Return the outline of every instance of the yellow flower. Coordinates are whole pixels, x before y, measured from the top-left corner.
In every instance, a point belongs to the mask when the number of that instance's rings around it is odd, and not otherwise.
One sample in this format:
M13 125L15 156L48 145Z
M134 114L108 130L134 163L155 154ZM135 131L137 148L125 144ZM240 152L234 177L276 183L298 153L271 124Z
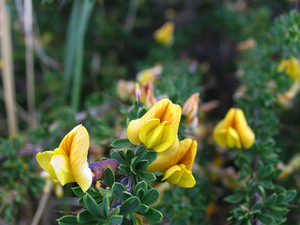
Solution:
M174 155L170 156L160 156L152 163L148 166L147 170L150 172L161 172L165 175L162 180L165 180L172 185L177 185L182 187L189 188L193 187L196 183L191 171L193 165L197 150L197 142L187 138L182 141L180 141L180 145L178 151Z
M81 125L78 125L69 132L64 138L60 144L58 148L53 151L46 151L42 153L37 153L36 158L41 167L47 172L55 179L59 181L61 185L65 185L66 183L77 182L77 183L85 193L90 186L92 182L92 173L87 162L87 157L89 146L89 136L86 128Z
M277 69L278 72L282 72L283 71L295 81L299 80L300 78L300 69L299 64L297 58L293 57L291 57L287 60L283 59L278 66Z
M148 82L140 88L139 84L136 84L136 92L139 97L140 101L144 104L147 109L151 108L153 105L157 103L157 100L154 95L154 89L152 84L150 80L148 80Z
M293 103L293 101L295 98L300 89L300 82L298 81L293 83L291 89L288 91L284 93L280 93L277 98L278 103L282 105L283 107L288 108L292 107Z
M184 104L183 106L182 113L182 114L186 116L186 118L184 121L184 123L193 128L197 127L198 125L198 113L199 97L199 93L197 92L190 96Z
M166 46L171 46L173 44L174 40L173 34L174 32L175 24L173 22L169 21L170 22L167 22L160 28L154 32L154 39L159 43Z
M213 133L215 141L221 146L225 147L234 148L234 147L241 148L242 146L246 149L250 148L254 143L255 139L255 135L251 128L248 125L243 111L240 109L231 108L227 113L224 119L220 121L214 129L214 133Z
M137 82L141 85L145 85L150 79L150 81L152 84L156 82L160 76L162 72L162 66L161 64L157 64L157 65L151 68L144 70L140 71L137 75L136 78Z
M179 105L174 104L168 99L162 99L153 106L144 116L139 119L133 120L129 123L127 130L127 134L128 138L132 144L137 145L141 144L149 149L153 149L158 152L162 155L171 155L175 153L178 149L179 145L179 141L177 135L180 120L181 116L181 109Z

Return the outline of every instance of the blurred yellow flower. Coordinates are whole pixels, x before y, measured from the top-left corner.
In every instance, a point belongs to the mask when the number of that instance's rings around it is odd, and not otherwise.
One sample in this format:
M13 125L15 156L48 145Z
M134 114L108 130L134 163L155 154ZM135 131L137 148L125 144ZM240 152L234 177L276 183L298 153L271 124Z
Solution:
M150 81L152 84L156 82L160 76L162 72L162 66L161 64L157 64L157 65L151 68L143 70L138 73L136 77L137 82L141 85L145 85L150 79Z
M255 135L251 128L248 125L244 113L241 109L231 108L227 113L224 119L220 121L214 129L214 133L213 133L215 141L221 146L225 147L234 148L234 147L238 148L242 147L246 149L250 148L254 143L255 139Z
M290 77L295 81L299 80L300 78L300 67L297 58L293 57L290 57L288 60L282 59L280 63L277 68L278 73L279 72L283 72L283 71Z
M135 83L132 81L126 81L121 79L121 80L118 81L117 86L117 96L123 101L131 101L134 96L135 98Z
M193 128L197 127L198 125L198 113L199 97L199 93L197 92L190 96L184 104L182 110L182 114L186 116L186 119L182 122Z
M133 120L129 124L127 130L127 134L128 138L132 144L137 145L141 144L149 149L153 149L158 152L162 155L171 155L175 153L178 149L179 145L179 141L177 135L180 120L181 116L181 109L179 105L174 104L168 99L162 99L153 106L144 116L139 119Z
M148 82L144 85L140 87L138 83L136 85L136 94L139 98L139 99L144 105L147 109L151 108L153 105L157 103L157 100L154 95L154 89L152 84L150 80L148 80Z
M291 89L284 93L280 93L277 98L278 103L282 105L284 108L288 108L292 107L293 104L292 103L300 89L300 82L298 81L293 83Z
M171 46L174 42L174 37L173 37L175 25L173 22L169 21L168 21L160 28L154 32L154 39L159 43L166 46Z
M64 138L60 144L58 148L53 151L46 151L42 153L37 153L36 158L41 167L47 172L55 179L59 181L61 185L65 185L66 183L77 182L77 183L85 193L90 186L92 182L92 173L87 162L87 157L89 146L89 135L85 127L81 125L78 125L69 132Z
M160 156L152 163L148 166L147 170L150 172L161 172L165 175L162 180L165 180L172 185L177 185L182 187L189 188L193 187L196 183L196 182L191 172L192 168L195 158L197 150L197 142L187 138L180 142L178 151L174 155L170 156Z

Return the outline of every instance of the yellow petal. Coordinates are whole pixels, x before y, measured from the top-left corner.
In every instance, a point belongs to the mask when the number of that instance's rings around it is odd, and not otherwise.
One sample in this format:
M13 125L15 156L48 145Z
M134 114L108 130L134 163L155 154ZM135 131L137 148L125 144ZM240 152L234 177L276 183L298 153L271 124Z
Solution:
M176 165L170 168L166 171L164 176L162 180L162 181L166 180L172 185L174 185L178 183L181 178L184 171L181 167L182 166Z
M132 120L128 125L127 132L128 140L135 145L141 144L141 140L139 138L139 134L141 129L145 123L152 119L159 119L161 123L165 121L167 121L165 125L166 126L171 125L174 133L174 135L178 133L179 124L181 116L181 109L179 105L176 105L172 103L169 99L162 99L153 106L144 116L139 119L135 120Z
M175 138L174 133L171 126L165 126L163 129L162 135L161 136L160 143L153 148L155 151L160 152L165 152L173 143ZM168 152L167 152L164 154L172 154Z
M51 159L51 160L50 164L54 171L56 175L57 179L60 183L61 185L65 185L67 183L74 182L75 180L72 174L71 168L69 163L69 159L65 152L61 149L55 149L55 154Z
M284 71L287 65L287 60L283 60L285 59L281 60L281 61L277 68L277 72L281 72Z
M144 143L147 148L152 149L160 144L164 130L164 128L166 121L165 121L156 126L152 131L148 132L145 143ZM142 133L142 131L145 126L143 126L140 133ZM145 124L146 125L147 125L149 121Z
M51 159L54 155L54 151L46 151L42 153L40 151L36 156L37 162L38 162L42 169L49 173L48 171L48 167L50 163Z
M248 125L244 114L242 110L240 109L238 109L236 114L235 123L235 127L239 135L241 143L242 143L243 147L247 149L251 147L254 144L255 140L255 135L251 128Z
M227 146L227 132L228 128L223 128L224 126L224 120L220 121L217 125L214 130L213 137L214 135L214 140L216 141L218 145L225 147Z
M141 142L146 143L147 136L151 131L155 130L155 129L158 125L159 127L160 121L158 118L153 118L155 119L151 119L144 124L141 129L139 133L139 138Z
M72 172L73 175L75 180L84 192L89 188L92 182L92 175L93 177L91 170L90 170L87 162L87 158L89 146L89 136L87 130L82 125L77 131L75 136L72 142L72 147L70 153L70 164Z
M234 128L230 127L228 128L227 137L227 145L229 148L233 148L238 147L236 148L241 148L241 144L239 136L237 132Z
M179 147L179 141L178 137L176 137L171 145L171 146L166 149L164 149L166 150L159 153L162 156L170 156L174 155L177 151Z
M169 21L170 22L165 23L161 28L154 32L154 39L158 42L164 45L169 46L173 44L174 40L174 39L173 35L175 26L174 23Z
M180 180L176 184L176 185L186 188L191 188L195 186L196 182L196 181L194 177L190 171L186 169L184 169L184 172Z
M233 126L235 116L236 112L236 109L234 108L230 108L226 115L225 115L223 127L221 128L228 128Z

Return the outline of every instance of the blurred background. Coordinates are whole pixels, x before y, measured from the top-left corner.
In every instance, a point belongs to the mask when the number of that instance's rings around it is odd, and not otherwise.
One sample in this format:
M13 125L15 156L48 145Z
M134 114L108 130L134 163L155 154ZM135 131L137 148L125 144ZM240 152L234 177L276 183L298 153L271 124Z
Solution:
M82 123L88 128L91 138L90 161L100 160L104 156L108 156L111 140L124 136L126 121L118 109L123 108L127 109L132 103L132 83L126 83L123 90L119 81L135 82L137 75L140 71L158 66L162 68L155 92L157 96L168 95L171 100L182 104L192 93L199 92L201 104L210 103L207 114L197 137L206 148L206 152L200 153L199 166L207 165L209 160L215 166L221 165L225 168L232 168L233 162L216 157L216 150L208 151L212 147L211 135L214 124L222 118L230 107L234 106L234 93L239 94L239 65L243 52L254 47L262 41L275 18L299 7L298 1L288 0L109 0L0 0L1 45L0 114L0 134L2 138L0 148L0 224L57 224L56 219L63 215L56 210L71 211L78 209L77 199L72 196L70 183L63 188L54 182L40 174L41 171L35 160L35 153L46 150L52 150L58 145L65 134L77 124ZM198 218L192 218L188 213L177 216L191 222L162 222L162 224L195 224L195 220L203 224L226 224L226 204L222 203L222 199L232 187L213 173L204 177L194 192L190 190L186 196L196 196L200 189L204 195L198 198ZM279 145L290 148L293 153L300 143L297 139L299 109L295 108L291 111L287 110L282 116L285 122L281 131L286 138L278 140ZM175 25L172 45L166 46L156 41L152 34L169 20ZM290 224L299 223L299 216L294 211L289 218ZM291 187L300 182L300 176L288 181ZM192 212L179 203L178 208L180 212ZM235 172L230 169L225 171L231 179L235 176ZM282 154L282 158L285 163L291 158L287 155ZM166 202L165 210L172 210L166 206L174 204ZM41 203L46 209L38 208ZM173 195L168 192L166 196Z

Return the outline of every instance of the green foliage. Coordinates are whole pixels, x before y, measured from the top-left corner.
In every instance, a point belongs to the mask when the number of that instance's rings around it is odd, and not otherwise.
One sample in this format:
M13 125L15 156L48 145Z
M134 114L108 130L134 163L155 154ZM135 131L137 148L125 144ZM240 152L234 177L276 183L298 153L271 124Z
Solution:
M119 162L120 166L119 167L120 171L126 174L132 173L137 176L136 177L138 182L144 180L148 182L154 181L156 178L154 174L150 172L145 171L150 163L151 163L157 158L158 154L158 153L153 150L148 150L144 147L142 146L137 149L135 155L133 150L131 149L127 149L126 151L122 150L118 150L112 149L110 153L111 158L115 159Z
M44 182L39 176L35 174L35 165L32 160L36 153L32 148L30 152L30 146L26 146L26 142L22 136L16 136L10 139L0 139L0 169L1 173L0 186L1 191L0 198L1 203L0 212L0 216L6 221L10 223L16 223L16 219L20 209L20 207L24 207L30 199L23 197L26 196L32 196L37 198L44 184Z

